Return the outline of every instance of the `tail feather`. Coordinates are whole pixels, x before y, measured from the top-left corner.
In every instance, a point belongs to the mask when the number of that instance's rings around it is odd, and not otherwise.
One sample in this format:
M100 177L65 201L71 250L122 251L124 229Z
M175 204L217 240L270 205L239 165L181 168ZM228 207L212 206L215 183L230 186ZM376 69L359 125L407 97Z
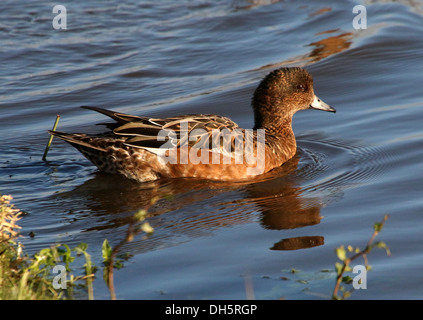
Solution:
M95 144L92 143L93 141L94 140L90 137L84 134L71 134L58 131L56 131L48 130L49 134L50 134L59 138L69 143L73 146L79 149L79 146L83 146L88 148L97 150L105 152L107 150L106 149L99 145Z
M120 124L125 124L132 121L136 121L145 120L145 118L137 116L131 115L126 114L113 111L104 109L99 107L87 106L81 106L81 109L82 108L98 112L107 116L118 122Z

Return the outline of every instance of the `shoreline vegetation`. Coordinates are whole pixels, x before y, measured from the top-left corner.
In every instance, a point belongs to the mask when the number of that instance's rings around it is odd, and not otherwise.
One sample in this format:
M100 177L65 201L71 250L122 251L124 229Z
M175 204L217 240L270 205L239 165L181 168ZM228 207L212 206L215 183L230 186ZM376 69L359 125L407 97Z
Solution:
M72 249L66 244L55 244L36 253L31 257L24 253L23 247L19 240L18 230L22 228L16 223L22 218L23 213L11 204L12 196L3 194L0 198L0 300L72 300L82 295L90 300L94 300L93 288L92 284L97 268L91 261L91 256L87 250L89 245L82 243ZM124 243L132 241L137 234L144 232L148 237L155 231L146 220L148 207L155 203L155 198L149 206L136 212L129 223L125 238L119 244L112 248L106 238L102 244L103 267L103 278L108 286L111 298L115 301L116 297L113 281L113 270L123 268L123 261L131 256L127 254L120 254L119 251ZM83 258L84 262L82 274L74 275L71 265L78 258Z
M22 219L23 213L11 204L12 196L8 195L0 195L0 300L55 300L94 299L93 286L93 281L98 268L92 263L87 244L82 243L72 249L66 244L55 244L36 253L31 257L25 254L23 246L19 241L20 235L18 221ZM335 262L335 286L331 297L324 294L323 297L335 300L341 300L349 297L356 286L366 285L359 281L367 278L362 277L358 280L351 278L351 262L361 257L364 259L366 272L372 269L368 263L367 256L373 248L383 248L389 256L390 250L384 242L374 242L375 238L381 231L389 216L385 216L381 222L375 223L373 227L374 231L364 249L341 246L335 249L336 254L341 262ZM134 237L143 232L147 237L153 234L154 230L146 220L149 208L156 203L158 199L154 198L149 205L135 213L129 223L124 239L112 248L106 238L102 244L103 270L103 278L109 289L111 300L117 299L113 278L113 270L123 268L123 262L131 257L130 253L121 253L120 250L125 243L133 241ZM79 275L75 275L72 269L76 259L83 259L84 263Z

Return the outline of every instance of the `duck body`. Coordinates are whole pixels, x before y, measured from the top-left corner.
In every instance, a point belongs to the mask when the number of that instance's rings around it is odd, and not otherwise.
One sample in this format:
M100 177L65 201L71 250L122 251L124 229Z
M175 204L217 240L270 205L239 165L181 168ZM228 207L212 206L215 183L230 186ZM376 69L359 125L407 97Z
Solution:
M95 107L81 107L99 112L115 120L115 124L109 126L110 131L98 135L72 134L55 131L48 131L53 135L65 140L77 149L101 171L113 174L121 174L128 178L142 182L165 178L175 178L179 177L229 181L250 179L280 166L296 154L296 142L292 127L292 117L296 111L311 108L334 112L336 111L314 95L311 75L302 68L282 68L274 71L264 78L256 90L252 101L256 126L252 129L243 129L230 119L222 116L210 114L187 115L164 118L154 118L130 115Z

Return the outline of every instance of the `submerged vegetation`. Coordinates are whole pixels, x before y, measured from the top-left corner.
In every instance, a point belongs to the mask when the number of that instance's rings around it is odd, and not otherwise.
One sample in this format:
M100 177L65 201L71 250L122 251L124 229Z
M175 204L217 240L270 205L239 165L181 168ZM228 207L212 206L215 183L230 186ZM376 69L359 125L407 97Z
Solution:
M23 252L22 246L18 241L20 237L18 231L21 227L17 223L21 218L23 213L11 204L12 196L0 196L0 300L45 300L74 299L76 295L81 298L81 289L86 290L86 296L90 299L94 299L92 283L98 268L92 263L87 244L83 243L71 249L67 244L57 244L42 250L30 257ZM364 249L341 246L335 250L340 262L335 263L336 279L331 299L337 300L349 298L355 287L365 285L361 281L366 278L355 276L354 280L349 274L355 270L351 268L351 263L360 257L364 259L365 272L371 269L366 258L373 248L383 248L389 256L390 252L384 241L374 242L375 238L380 232L388 217L386 215L382 221L374 224L373 233ZM128 259L130 255L120 254L120 250L125 243L133 241L134 237L140 233L144 233L147 237L155 231L146 220L149 207L159 199L154 198L149 205L135 213L131 218L124 239L112 248L106 238L102 246L103 268L103 278L109 289L111 299L116 299L113 277L113 269L120 269L123 265L123 261ZM76 276L70 266L75 263L76 259L84 259L83 270ZM291 273L295 273L298 271L292 268Z

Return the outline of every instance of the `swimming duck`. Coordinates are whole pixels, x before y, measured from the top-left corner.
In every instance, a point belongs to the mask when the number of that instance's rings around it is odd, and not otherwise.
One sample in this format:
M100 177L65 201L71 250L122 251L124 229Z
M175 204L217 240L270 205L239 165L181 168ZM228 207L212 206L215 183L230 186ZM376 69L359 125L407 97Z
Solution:
M177 116L166 118L153 118L126 114L97 107L83 106L83 108L99 112L113 119L115 123L109 126L110 131L98 135L72 134L55 131L48 132L66 141L77 149L101 171L113 174L119 174L141 182L155 180L161 178L195 178L228 181L251 179L282 165L296 154L297 147L292 125L292 117L299 110L314 109L332 112L337 111L317 97L314 93L312 76L305 69L298 67L287 67L272 71L263 79L255 91L252 100L255 125L253 129L243 129L227 117L211 114L200 114Z

